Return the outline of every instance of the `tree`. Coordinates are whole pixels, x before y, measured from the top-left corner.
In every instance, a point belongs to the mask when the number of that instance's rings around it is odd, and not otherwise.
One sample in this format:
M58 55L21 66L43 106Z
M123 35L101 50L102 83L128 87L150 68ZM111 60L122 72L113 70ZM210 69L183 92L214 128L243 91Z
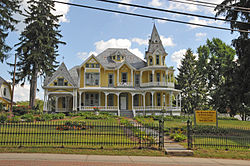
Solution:
M250 106L250 83L249 85L250 79L250 37L249 39L250 33L240 32L240 34L237 39L233 39L232 43L236 50L236 53L239 59L238 60L238 66L235 73L234 77L236 81L235 82L234 87L236 92L237 104L235 101L235 105L238 105L238 109L247 111L247 114L250 114L250 110L245 108L249 108ZM250 30L250 26L249 24L250 22L249 11L246 11L246 9L234 8L237 7L250 8L250 1L248 0L241 0L237 1L233 0L224 0L222 3L215 8L215 11L217 11L216 16L221 16L221 15L225 16L226 19L231 20L230 25L232 29L236 29L248 31ZM243 22L245 23L243 23L235 22L234 20L239 20ZM233 7L230 9L224 5L229 5ZM238 10L233 10L236 9Z
M178 68L179 72L179 73L176 79L177 79L177 88L178 86L181 91L182 89L181 97L182 95L182 110L186 113L191 114L189 113L193 113L194 109L198 108L201 104L200 105L201 100L200 89L200 85L198 81L198 74L196 68L196 62L195 57L192 52L191 49L188 49L185 54L183 59L182 59L180 68Z
M235 61L234 63L235 50L217 38L213 38L211 41L207 39L206 45L200 46L197 50L199 58L197 65L197 70L200 74L198 75L203 76L201 82L206 82L206 84L202 84L208 92L209 96L205 96L210 98L209 103L212 107L220 112L225 113L227 109L233 110L232 103L234 103L232 97L234 92L231 90L234 79L233 80L232 73L234 72L236 65Z
M25 83L25 81L30 81L30 99L29 104L33 109L35 105L36 92L37 88L37 80L38 76L51 75L58 63L55 58L58 56L57 50L59 44L66 44L58 39L63 36L60 34L58 20L60 16L56 16L51 13L52 10L54 10L54 2L51 0L30 0L28 2L29 6L24 23L27 25L24 30L21 34L19 40L21 41L15 45L19 47L15 50L18 57L16 78L17 82Z
M19 0L1 0L0 5L0 61L2 62L8 58L8 53L11 49L11 47L6 44L5 41L9 33L9 31L14 31L15 29L15 24L19 23L18 22L17 20L13 18L13 14L21 11L19 10L20 4L19 6L20 2Z

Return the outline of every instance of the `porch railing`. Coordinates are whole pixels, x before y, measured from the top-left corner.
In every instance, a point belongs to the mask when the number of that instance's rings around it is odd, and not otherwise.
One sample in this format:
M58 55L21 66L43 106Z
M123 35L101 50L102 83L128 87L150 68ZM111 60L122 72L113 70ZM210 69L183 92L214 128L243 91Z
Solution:
M116 106L105 106L107 107L103 106L82 106L80 107L81 109L79 110L94 110L94 108L96 108L101 111L106 111L104 110L113 111L117 111L118 109L118 107Z
M142 106L134 106L133 109L137 111L144 110L149 110L149 111L153 110L151 111L156 110L163 110L164 109L168 111L169 110L175 111L179 111L182 109L180 107L176 107L162 106L144 106L146 107Z
M69 112L73 110L73 108L56 108L56 112Z
M141 83L141 87L158 86L161 86L174 87L174 83L170 82L148 82L146 83Z
M121 87L132 87L133 86L133 82L118 82L118 85L116 86Z

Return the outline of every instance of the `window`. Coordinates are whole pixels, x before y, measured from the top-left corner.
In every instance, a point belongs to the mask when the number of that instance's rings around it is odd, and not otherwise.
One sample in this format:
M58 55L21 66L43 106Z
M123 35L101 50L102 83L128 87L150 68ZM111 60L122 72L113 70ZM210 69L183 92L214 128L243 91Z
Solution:
M134 106L139 106L139 95L135 95L134 98Z
M148 59L150 60L150 63L148 64L153 65L153 59L152 58Z
M161 106L161 94L159 93L157 93L157 106Z
M95 68L95 64L91 64L91 68Z
M122 74L122 83L126 83L127 81L127 73L125 72L123 73Z
M156 55L156 65L159 65L159 55Z
M54 86L57 86L57 82L54 82Z
M150 74L150 82L153 82L153 74Z
M138 86L140 85L140 75L139 74L135 74L135 85Z
M89 64L86 64L86 68L89 68Z
M117 59L119 62L120 58L120 55L117 55Z
M97 93L86 93L85 96L85 100L86 106L98 106L99 104L99 94Z
M85 73L86 77L85 75L86 79L86 85L93 85L91 86L95 85L99 85L99 73Z
M160 73L157 73L157 82L160 82Z
M68 86L68 82L64 82L64 86Z
M8 89L4 88L3 95L6 96L7 94L7 90Z
M96 64L96 68L99 68L100 67L99 64Z
M108 97L108 106L114 106L114 95L113 94L109 94Z
M109 86L113 86L113 74L109 74L108 76L108 80L109 82L108 81Z
M62 78L58 78L58 86L64 86L64 79Z
M115 56L113 56L113 60L115 60Z

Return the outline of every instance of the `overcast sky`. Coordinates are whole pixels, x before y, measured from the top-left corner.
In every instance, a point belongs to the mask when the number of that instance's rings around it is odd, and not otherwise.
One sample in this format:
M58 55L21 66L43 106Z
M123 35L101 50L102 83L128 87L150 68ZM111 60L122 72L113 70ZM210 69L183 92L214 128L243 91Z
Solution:
M190 47L195 54L197 49L200 45L205 44L206 40L214 37L219 38L228 44L231 44L231 40L237 36L237 32L233 34L229 31L220 30L175 23L155 20L118 14L110 13L60 4L56 4L54 13L64 15L60 19L60 28L63 38L60 39L68 44L59 46L59 56L57 60L61 63L64 56L64 61L68 69L81 64L91 53L96 55L108 48L126 48L136 55L143 59L148 44L148 40L152 31L153 23L155 23L162 40L162 42L168 54L166 61L167 66L174 66L177 75L178 71L177 69L185 51ZM229 25L221 21L208 20L195 17L186 16L146 10L137 8L118 5L109 4L92 0L59 0L57 1L69 2L106 8L156 16L196 23L218 26L229 27ZM166 0L118 0L123 2L132 3L173 10L212 16L215 14L212 8L208 8L192 5L183 4ZM16 86L14 101L28 100L29 94L29 82L24 87ZM7 43L12 46L18 42L19 35L25 26L25 24L21 23L17 25L17 32L11 33L7 39ZM0 75L7 80L11 79L8 71L13 70L5 63L0 65L1 70ZM38 97L43 99L43 91L41 87L42 81L40 78L38 81L38 89L39 87ZM14 50L13 48L12 55L6 62L13 62ZM223 0L211 0L208 2L219 3ZM26 0L24 0L22 7L27 8ZM24 19L20 16L16 16L20 20Z

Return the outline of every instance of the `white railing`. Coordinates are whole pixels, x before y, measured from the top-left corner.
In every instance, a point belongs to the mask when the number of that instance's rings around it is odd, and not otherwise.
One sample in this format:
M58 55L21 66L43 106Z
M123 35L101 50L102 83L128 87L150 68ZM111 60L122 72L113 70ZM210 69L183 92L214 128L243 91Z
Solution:
M129 87L133 86L133 82L118 82L118 85L116 86L123 87Z
M103 106L83 106L79 107L82 108L80 110L86 111L93 110L93 112L95 108L99 110L100 111L117 111L118 109L118 107L116 106L105 106L107 107Z
M57 107L56 112L69 112L73 110L73 108L58 108Z
M163 110L163 109L167 111L170 110L175 111L179 111L182 109L179 107L171 107L173 108L166 106L144 106L146 107L142 106L134 106L133 109L137 111L145 111L143 110L150 111L158 111Z
M141 83L141 87L158 86L161 86L174 87L174 83L170 82L148 82L146 83Z

